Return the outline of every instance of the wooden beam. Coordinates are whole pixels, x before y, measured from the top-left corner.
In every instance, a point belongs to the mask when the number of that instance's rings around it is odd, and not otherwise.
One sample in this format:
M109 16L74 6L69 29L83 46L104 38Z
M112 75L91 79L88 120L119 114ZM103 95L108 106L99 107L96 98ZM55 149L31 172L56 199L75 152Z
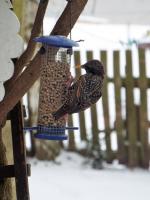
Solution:
M12 85L9 91L6 95L4 99L0 104L0 125L6 116L7 114L23 96L29 89L38 78L39 78L40 74L40 55L41 54L37 53L33 60L32 60L28 66L18 78ZM69 22L68 18L70 10L69 9L70 5L67 4L66 8L57 22L51 34L57 33L58 34L68 35L70 31L69 27L68 29L70 23ZM87 2L87 0L76 0L72 1L72 14L73 12L72 19L72 27L77 20L85 6ZM23 65L22 68L24 67ZM63 29L63 33L62 31Z
M112 163L113 159L113 152L111 146L111 136L110 119L110 114L108 98L108 79L106 78L105 77L102 91L102 104L104 116L105 133L106 149L106 159L108 163ZM104 65L105 69L105 73L107 76L107 70L108 66L107 59L107 52L105 51L101 51L100 54L101 60Z
M90 111L91 116L92 128L92 148L96 150L100 150L99 134L98 125L98 120L97 111L97 107L95 103L94 105L92 105L90 109L91 113ZM86 52L87 61L92 60L93 58L93 52L90 50Z
M127 50L126 53L126 91L126 111L127 129L127 133L129 145L128 148L128 166L131 168L136 167L138 164L138 156L137 151L138 153L137 142L137 126L136 113L136 109L134 103L134 99L133 90L134 86L133 77L132 60L132 55L130 50Z
M122 108L121 107L121 84L122 86L120 71L120 56L119 51L114 51L113 54L113 60L114 78L115 96L115 101L116 119L116 130L117 134L118 152L118 159L120 164L125 164L126 162L126 154L124 144L124 130L125 130L121 112Z
M133 78L133 86L135 87L139 87L140 85L140 79L138 78ZM120 86L125 87L126 87L127 79L125 78L121 78L122 85ZM150 78L147 77L146 79L147 81L147 87L150 88ZM114 78L109 78L111 77L108 78L107 76L107 81L113 83L114 82Z
M30 199L29 195L28 180L27 176L28 176L27 172L26 161L26 152L24 138L23 128L23 124L22 109L21 102L18 102L14 108L11 112L11 120L12 136L13 146L14 164L14 170L15 174L16 188L17 200L28 200Z
M139 63L140 75L139 79L140 97L139 115L140 115L139 127L141 147L140 152L141 159L140 159L142 167L148 169L149 167L149 153L150 155L149 149L148 132L148 110L147 93L147 88L148 88L146 75L145 50L141 49L139 49Z
M85 124L85 114L84 112L80 112L79 115L80 132L80 137L81 141L87 141L86 125ZM76 66L81 64L81 56L79 51L75 51L74 53L74 57L75 65ZM76 71L75 69L76 77L80 77L81 75L81 69L76 69Z
M5 166L0 166L0 179L10 178L14 178L15 176L15 170L14 165L9 165ZM31 171L30 168L31 170L31 165L29 164L26 165L27 169L27 175L30 176L31 175Z

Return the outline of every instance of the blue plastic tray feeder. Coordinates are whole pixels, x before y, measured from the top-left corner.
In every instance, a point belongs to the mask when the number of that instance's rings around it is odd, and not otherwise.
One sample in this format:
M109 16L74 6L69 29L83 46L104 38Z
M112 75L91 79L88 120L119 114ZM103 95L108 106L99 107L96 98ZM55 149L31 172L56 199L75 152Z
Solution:
M67 140L67 135L65 134L65 130L77 130L77 127L66 127L66 116L65 116L58 120L54 119L51 113L55 111L62 105L65 100L65 94L67 91L68 86L69 88L69 83L71 75L70 70L70 66L72 50L73 47L79 47L78 43L63 36L56 35L58 36L48 36L36 37L33 41L42 43L42 46L40 50L41 56L40 89L39 101L38 120L38 127L25 127L24 130L32 131L36 131L35 135L34 133L35 138L51 140Z

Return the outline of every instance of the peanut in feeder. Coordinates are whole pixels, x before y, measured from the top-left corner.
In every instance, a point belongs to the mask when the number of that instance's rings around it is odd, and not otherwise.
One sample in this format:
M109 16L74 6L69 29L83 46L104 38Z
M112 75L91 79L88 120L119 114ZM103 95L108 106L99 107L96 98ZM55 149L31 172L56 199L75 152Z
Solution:
M54 140L65 140L68 138L65 134L65 129L78 129L74 127L66 127L66 118L64 117L56 121L52 115L52 113L57 109L64 103L65 99L65 95L70 79L70 66L72 47L74 46L78 46L78 43L63 36L43 36L41 37L35 38L35 42L42 42L43 46L40 51L41 55L41 69L40 92L39 101L38 122L38 126L30 128L28 127L24 130L37 130L37 133L35 135L36 138Z

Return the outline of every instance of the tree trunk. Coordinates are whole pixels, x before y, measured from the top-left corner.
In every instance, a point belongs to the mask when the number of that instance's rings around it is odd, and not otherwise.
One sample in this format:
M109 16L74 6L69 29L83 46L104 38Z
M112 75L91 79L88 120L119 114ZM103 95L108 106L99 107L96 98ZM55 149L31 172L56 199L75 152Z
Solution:
M13 200L12 187L11 180L9 179L2 179L4 180L0 180L0 200ZM6 140L4 139L5 138L6 138L4 134L4 137L3 139L2 134L2 128L0 128L0 165L3 166L7 165L8 163L6 155L6 150L7 148L7 152L9 148L7 147L10 147L5 145L3 140L5 140L6 143ZM3 133L6 134L6 133L4 130ZM8 137L7 139L8 142Z

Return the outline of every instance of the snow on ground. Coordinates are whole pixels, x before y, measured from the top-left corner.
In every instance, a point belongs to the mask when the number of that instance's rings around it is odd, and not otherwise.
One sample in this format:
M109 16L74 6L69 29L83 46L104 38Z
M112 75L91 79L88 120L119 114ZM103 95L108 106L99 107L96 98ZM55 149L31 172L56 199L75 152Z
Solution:
M32 166L32 174L29 180L30 191L30 195L32 200L68 200L150 200L150 172L138 169L132 171L127 169L123 166L117 165L106 165L103 170L97 170L93 169L87 165L87 160L84 158L74 153L62 152L60 156L57 158L56 163L47 161L38 161L34 159L29 161Z

